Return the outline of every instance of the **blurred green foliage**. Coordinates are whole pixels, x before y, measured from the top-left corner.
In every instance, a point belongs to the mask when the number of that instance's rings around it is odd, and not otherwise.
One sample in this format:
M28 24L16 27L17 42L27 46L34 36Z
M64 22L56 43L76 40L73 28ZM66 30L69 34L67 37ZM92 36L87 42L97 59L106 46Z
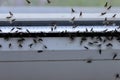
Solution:
M120 6L120 0L50 0L54 3L51 4L51 6L104 6L104 5L106 1L110 1L110 3L114 6Z
M31 5L29 6L81 6L85 7L92 6L90 7L95 6L104 6L105 2L107 1L111 1L111 4L114 6L120 6L120 0L50 0L51 2L51 4L47 4L47 1L45 0L28 0L31 1ZM1 0L0 2L4 2L5 6L27 6L28 5L25 0Z

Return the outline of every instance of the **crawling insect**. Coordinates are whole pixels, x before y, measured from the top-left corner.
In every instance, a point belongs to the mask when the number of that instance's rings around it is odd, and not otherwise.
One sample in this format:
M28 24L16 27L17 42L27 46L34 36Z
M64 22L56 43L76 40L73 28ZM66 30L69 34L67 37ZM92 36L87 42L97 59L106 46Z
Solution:
M11 48L12 44L10 42L9 44L9 48Z
M71 41L74 41L75 37L74 36L70 34L69 37Z
M83 47L88 50L89 48L85 46Z
M32 42L37 43L37 40L35 39L32 40L34 41Z
M29 43L29 47L32 48L33 44L32 42L30 45Z
M81 37L80 45L82 45L83 42L87 40L86 37Z
M73 25L74 23L75 17L73 17L70 21Z
M82 10L80 13L80 16L82 16Z
M74 13L76 11L72 8L71 7L71 12Z
M9 13L12 18L13 14L10 10L9 12Z
M102 44L100 44L96 45L100 48L101 48Z
M53 31L53 27L51 27L51 31Z
M106 29L102 32L107 32L108 29Z
M10 31L10 32L14 30L16 28L12 28Z
M109 43L105 46L109 47L113 47L114 46L110 43Z
M0 43L0 48L2 48L2 45Z
M1 32L2 32L1 28L0 31Z
M12 19L10 23L12 23L16 21L16 19Z
M111 17L114 18L115 18L117 14L115 14Z
M8 19L12 18L13 14L10 10L9 12L10 16L5 17Z
M47 3L50 4L52 2L49 0L47 0Z
M86 32L88 32L88 29L86 27Z
M115 76L116 80L118 78L120 78L120 74L119 76L118 72Z
M93 32L94 32L93 28L92 27L90 31Z
M19 27L15 28L20 30L23 29Z
M43 41L43 39L41 38L39 38L38 41Z
M29 33L31 32L27 29L25 30Z
M19 47L22 48L23 47L22 44L19 44Z
M9 19L13 17L12 16L8 16L5 18Z
M26 40L23 38L17 40L18 43L21 43Z
M114 32L118 32L119 31L115 29Z
M54 31L57 27L57 26L55 23L54 27Z
M15 33L18 33L20 31L16 30Z
M113 56L113 61L117 56L116 52Z
M75 18L74 16L71 20L73 23L75 19Z
M17 19L12 19L12 23L13 22Z
M110 5L107 9L107 10L111 9L112 5Z
M43 50L39 50L36 52L40 53L44 51Z
M74 24L73 27L74 28L76 28L78 26Z
M32 3L28 0L25 1L29 4L30 4Z
M103 42L104 43L108 40L106 39L104 39Z
M102 37L98 36L97 39L98 40L101 42L103 41Z
M42 46L46 49L47 49L47 46L45 45Z
M101 16L106 14L108 12L103 12L102 11Z
M88 58L87 63L92 63L92 61L93 60L89 59Z
M99 49L99 53L101 56L102 51L103 50Z
M108 2L106 2L104 6L105 7L107 7L108 6Z
M94 44L93 42L88 42L88 46L89 44L90 46Z
M95 44L99 42L97 41L92 42L95 43Z
M106 23L107 19L106 16L104 20Z

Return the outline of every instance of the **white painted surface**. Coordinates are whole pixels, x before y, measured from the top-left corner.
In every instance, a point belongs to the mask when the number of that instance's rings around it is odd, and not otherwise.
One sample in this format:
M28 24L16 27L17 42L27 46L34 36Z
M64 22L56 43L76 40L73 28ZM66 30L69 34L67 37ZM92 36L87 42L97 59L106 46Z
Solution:
M3 31L1 32L0 33L15 33L16 31L26 33L28 33L26 30L28 29L30 32L31 33L38 33L42 32L49 33L58 33L67 31L68 32L78 32L76 31L82 32L86 32L86 28L88 31L89 32L93 32L91 30L92 28L94 32L102 32L107 29L106 33L107 32L110 31L114 32L116 29L119 33L120 29L119 26L96 26L92 25L94 26L78 26L75 28L72 27L74 26L56 26L58 28L52 30L54 31L51 31L51 28L55 26L45 26L46 27L42 26L31 26L33 27L29 26L24 26L20 27L22 26L18 27L22 29L21 30L17 29L18 25L17 27L15 26L6 26L2 27L4 26L0 27L0 29ZM14 30L11 29L15 28L14 29Z
M120 73L119 69L120 67L120 62L118 61L113 61L109 60L111 61L94 61L91 63L87 63L84 61L53 61L43 62L45 61L37 62L7 62L9 63L0 62L0 79L7 80L19 80L23 79L30 80L41 80L39 79L46 80L50 80L50 79L54 80L58 79L56 80L89 80L87 79L92 80L115 80L115 74ZM11 52L5 53L0 53L0 57L5 58L1 60L8 59L12 58L11 59L11 60L15 60L20 59L18 60L31 59L42 59L40 58L48 59L52 58L53 59L61 59L66 58L64 59L71 58L76 58L83 57L82 53L80 51L79 53L75 51L74 52L68 51L62 51L62 53L60 53L61 51L53 53L50 53L48 52L44 54L44 53L37 54L33 52L28 51L29 52L15 52L9 53ZM103 55L109 54L105 57L111 57L111 54L113 53L104 53L101 55L105 56ZM86 58L91 58L94 56L90 56L85 53L83 54L86 54ZM99 53L93 53L95 58L100 55L96 55ZM90 52L89 50L90 54L92 54L91 50Z
M103 44L102 45L101 49L118 49L119 51L120 43L115 39L111 41L108 41L105 43L101 42L98 41L98 43L93 45L93 46L88 45L88 42L97 41L95 40L91 40L89 37L84 43L83 41L83 45L80 45L81 38L79 37L77 37L73 40L75 41L71 41L69 37L51 37L53 38L49 37L45 37L47 38L42 38L43 40L43 42L39 42L35 44L33 41L34 38L25 38L25 40L22 44L23 46L22 48L18 47L19 43L17 43L17 40L21 38L11 38L9 39L11 40L7 41L2 38L0 39L0 43L2 46L2 48L0 48L1 51L10 51L8 50L13 51L28 51L43 50L87 50L83 47L86 46L91 50L95 50L99 48L97 47L95 47L99 44ZM105 45L109 43L112 43L113 45L113 47L111 48L105 47L107 46ZM34 43L32 47L33 48L29 48L29 47L28 45L32 43ZM12 43L12 45L10 49L8 46L9 42L10 43ZM43 49L45 48L42 46L46 45L47 47L47 49ZM104 37L103 38L104 40Z
M118 54L116 58L116 59L120 59L119 49L120 43L114 40L111 42L115 44L114 45L113 48L106 48L104 43L102 47L103 50L101 55L99 54L98 49L99 48L89 46L90 48L89 50L85 50L83 46L83 45L87 45L87 42L91 40L89 39L82 45L79 44L80 40L80 38L79 37L74 40L76 41L70 41L69 38L56 38L52 37L54 38L43 38L43 40L42 44L43 44L47 45L48 49L43 49L41 44L39 43L33 46L34 47L30 49L28 46L28 44L32 42L32 39L26 39L26 40L23 44L23 48L21 48L17 47L16 41L16 37L15 39L10 39L10 41L3 41L5 40L0 39L0 43L4 46L1 48L0 55L0 79L5 80L19 80L23 79L30 80L41 80L39 79L46 80L89 80L114 80L115 78L115 74L120 73L119 68L120 70L120 64L119 60L112 60L114 53L117 53ZM93 60L93 62L91 63L86 63L86 61L82 61L82 59L88 60L89 59ZM11 48L9 50L8 45L9 42L10 42L13 44ZM41 53L37 53L37 50L39 50L41 49L44 51Z
M28 13L30 14L26 13L13 13L13 18L12 16L13 20L15 17L16 21L24 21L22 20L27 21L50 21L48 20L53 21L51 20L60 21L64 21L62 20L66 21L70 21L74 16L75 18L75 20L80 20L78 21L85 20L104 20L106 16L109 20L120 20L120 13L112 13L108 13L102 16L101 17L101 13L91 13L93 14L89 13L84 13L81 17L80 15L79 17L80 13L56 13L58 14L54 13L49 13L51 14L45 13ZM8 13L6 13L2 14L1 12L0 17L0 21L6 21L7 20L6 17L11 15ZM112 17L114 14L118 14L116 16L116 18L112 18Z

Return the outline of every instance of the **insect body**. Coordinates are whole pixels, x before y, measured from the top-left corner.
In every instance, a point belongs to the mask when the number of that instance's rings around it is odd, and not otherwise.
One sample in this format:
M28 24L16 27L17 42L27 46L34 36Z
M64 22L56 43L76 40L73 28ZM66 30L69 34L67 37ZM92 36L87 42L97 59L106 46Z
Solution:
M44 52L41 50L36 51L39 53Z
M108 6L108 2L106 2L104 6L105 7L107 7Z
M28 0L25 1L29 4L30 4L32 3Z
M71 7L71 12L74 13L76 11L72 8Z
M49 0L47 0L47 3L50 4L52 2Z

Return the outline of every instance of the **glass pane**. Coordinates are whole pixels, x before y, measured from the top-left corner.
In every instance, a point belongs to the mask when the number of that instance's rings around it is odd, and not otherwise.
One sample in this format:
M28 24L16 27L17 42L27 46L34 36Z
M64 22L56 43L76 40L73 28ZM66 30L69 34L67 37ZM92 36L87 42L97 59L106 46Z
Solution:
M91 7L94 6L92 7L96 6L100 7L98 6L105 6L103 5L107 2L105 1L109 1L109 4L112 4L114 6L120 6L120 0L50 0L47 1L47 0L28 0L28 2L25 0L0 0L0 5L3 6L84 6L82 7L91 6ZM49 1L51 2L49 4L48 1ZM30 5L29 2L29 1L30 1Z

